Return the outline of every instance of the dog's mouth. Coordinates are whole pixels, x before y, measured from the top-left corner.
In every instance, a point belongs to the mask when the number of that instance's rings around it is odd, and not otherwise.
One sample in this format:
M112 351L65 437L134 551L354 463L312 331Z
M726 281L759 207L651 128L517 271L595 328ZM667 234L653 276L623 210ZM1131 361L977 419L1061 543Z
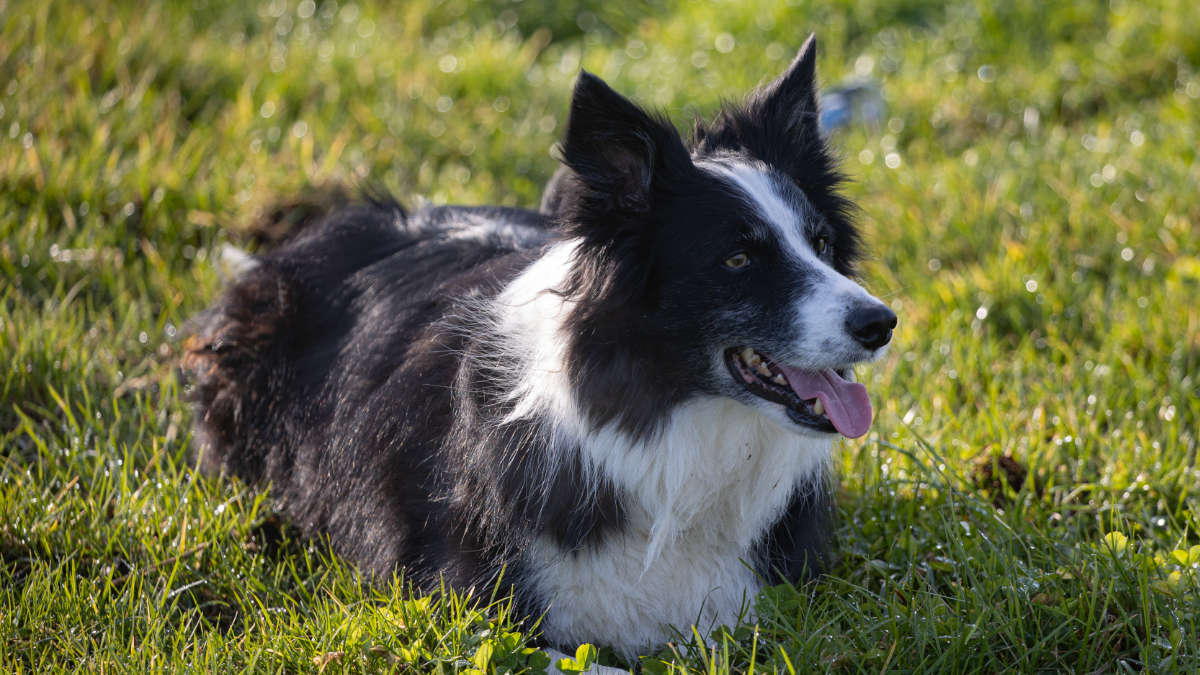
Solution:
M735 380L753 394L768 401L783 405L790 420L799 425L827 433L839 433L850 438L858 438L866 433L872 421L872 411L866 388L860 383L848 381L846 369L805 370L782 365L750 347L736 347L725 350L726 364Z

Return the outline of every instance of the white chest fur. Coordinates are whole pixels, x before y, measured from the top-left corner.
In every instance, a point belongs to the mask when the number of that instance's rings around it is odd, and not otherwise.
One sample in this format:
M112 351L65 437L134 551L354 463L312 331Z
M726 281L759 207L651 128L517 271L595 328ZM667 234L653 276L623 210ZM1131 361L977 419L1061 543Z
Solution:
M698 398L675 408L661 433L647 442L634 442L610 426L596 431L586 424L573 395L564 362L565 341L561 328L569 303L546 289L559 287L569 266L574 247L566 242L552 248L505 289L492 308L495 334L506 337L492 350L509 371L505 378L514 406L508 418L538 417L550 424L560 451L580 450L583 470L612 482L621 498L626 522L597 545L570 553L544 537L524 553L531 582L550 607L542 627L548 638L562 643L582 637L632 655L649 644L668 640L672 626L685 631L694 623L705 634L717 624L732 624L742 609L751 605L761 584L751 567L754 546L787 505L793 493L829 465L832 438L785 429L752 408L725 397ZM565 459L550 456L547 476Z
M678 409L661 436L650 443L629 445L619 434L606 431L588 437L581 449L591 467L613 481L625 500L627 525L597 546L571 553L544 539L527 553L535 585L551 605L543 627L549 639L567 640L580 635L627 653L670 639L672 626L685 632L694 623L703 635L719 624L732 625L743 608L749 608L762 584L751 567L754 544L780 515L795 489L828 464L831 440L808 438L781 428L749 408L726 398L696 400Z

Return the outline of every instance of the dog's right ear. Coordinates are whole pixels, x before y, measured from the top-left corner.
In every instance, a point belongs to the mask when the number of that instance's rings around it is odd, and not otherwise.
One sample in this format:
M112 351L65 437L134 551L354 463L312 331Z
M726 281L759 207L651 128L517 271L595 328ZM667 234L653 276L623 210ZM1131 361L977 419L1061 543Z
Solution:
M587 203L579 205L591 211L612 212L634 215L648 211L652 204L655 185L672 171L691 164L688 154L675 128L665 119L651 115L612 89L598 77L586 71L581 71L574 89L567 129L562 149L563 162L572 170L584 189L580 197Z

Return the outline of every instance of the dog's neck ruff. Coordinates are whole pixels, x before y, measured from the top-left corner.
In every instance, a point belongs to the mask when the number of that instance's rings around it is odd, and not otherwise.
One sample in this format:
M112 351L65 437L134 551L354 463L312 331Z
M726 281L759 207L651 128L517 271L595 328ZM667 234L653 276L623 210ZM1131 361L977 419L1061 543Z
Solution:
M554 453L579 452L584 475L607 478L616 487L626 516L625 525L597 545L569 552L543 537L528 552L551 610L543 625L548 637L584 634L633 654L650 635L669 640L668 624L685 628L695 622L702 631L736 620L739 611L752 603L761 583L753 570L756 543L779 516L796 491L818 486L828 470L833 439L801 434L784 428L744 404L725 397L697 396L670 410L660 431L635 440L611 423L597 429L589 425L574 391L565 358L569 338L563 326L573 302L552 291L563 286L572 262L573 242L556 244L499 293L491 312L505 343L504 351L520 369L509 379L511 411L504 422L528 418L552 428ZM551 464L566 466L565 457L549 457ZM637 644L627 641L630 635L640 636Z

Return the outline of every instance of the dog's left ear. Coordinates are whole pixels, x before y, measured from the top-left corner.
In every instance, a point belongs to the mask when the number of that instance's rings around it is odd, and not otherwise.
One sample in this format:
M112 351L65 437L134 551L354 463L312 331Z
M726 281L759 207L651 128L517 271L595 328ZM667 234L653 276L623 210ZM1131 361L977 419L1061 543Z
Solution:
M787 70L775 80L753 94L748 104L748 109L770 125L790 135L800 135L818 132L818 114L816 72L816 35L810 35Z

